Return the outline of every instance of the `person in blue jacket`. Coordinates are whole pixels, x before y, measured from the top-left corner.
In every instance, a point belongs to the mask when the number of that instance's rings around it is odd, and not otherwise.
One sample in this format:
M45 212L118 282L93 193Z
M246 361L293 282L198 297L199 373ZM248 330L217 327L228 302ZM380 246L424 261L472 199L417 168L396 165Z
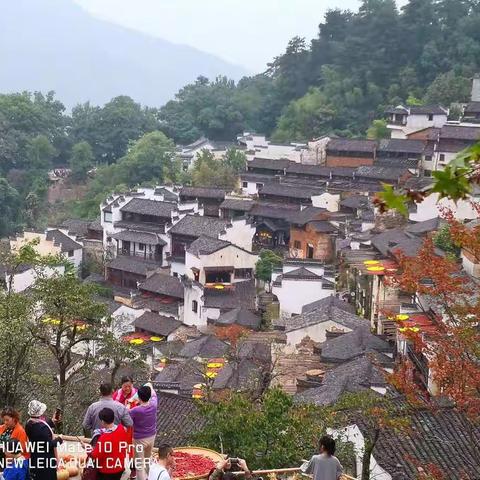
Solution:
M23 457L22 452L22 447L19 441L16 439L11 438L3 443L0 447L3 451L4 455L4 468L2 475L4 480L28 480L28 460Z

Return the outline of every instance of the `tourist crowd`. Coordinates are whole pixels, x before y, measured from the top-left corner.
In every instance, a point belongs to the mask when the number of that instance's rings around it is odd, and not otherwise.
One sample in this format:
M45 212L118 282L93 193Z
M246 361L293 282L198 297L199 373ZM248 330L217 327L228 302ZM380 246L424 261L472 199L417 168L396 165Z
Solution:
M83 420L83 427L86 435L90 436L90 443L80 441L88 456L82 474L82 480L120 480L125 473L127 462L130 470L130 480L170 480L175 463L172 447L166 444L159 445L154 459L152 455L156 432L157 396L150 382L136 389L130 376L122 377L120 389L114 392L111 383L100 384L100 399L89 406ZM19 412L7 406L1 413L3 423L0 427L0 458L1 480L57 480L57 470L60 464L58 447L63 441L62 435L55 434L56 425L61 421L61 413L58 409L50 419L46 414L47 406L40 401L32 400L28 406L28 418L24 428L20 422ZM302 469L306 474L313 474L314 480L338 480L343 469L334 455L336 442L330 437L323 437L320 441L320 454L313 457ZM233 471L242 470L246 480L252 476L244 459L228 458L221 462L209 473L209 480L229 480L234 478Z

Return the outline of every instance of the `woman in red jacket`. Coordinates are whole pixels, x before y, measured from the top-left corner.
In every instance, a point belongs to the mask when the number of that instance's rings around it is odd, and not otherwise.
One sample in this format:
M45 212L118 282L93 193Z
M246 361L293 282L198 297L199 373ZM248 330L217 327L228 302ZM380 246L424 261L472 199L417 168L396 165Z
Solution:
M129 444L127 432L123 426L114 424L114 413L112 409L108 408L104 408L98 413L102 424L102 429L94 448L90 453L90 457L94 459L98 468L97 475L98 480L120 480L125 468L125 462Z

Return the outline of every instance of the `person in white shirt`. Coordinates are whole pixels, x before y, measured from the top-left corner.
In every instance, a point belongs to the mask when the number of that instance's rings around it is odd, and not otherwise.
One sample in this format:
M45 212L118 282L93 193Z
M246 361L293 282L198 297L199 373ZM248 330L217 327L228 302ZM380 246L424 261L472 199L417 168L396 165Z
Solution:
M313 456L310 461L302 465L301 469L304 474L309 474L313 475L313 480L339 480L341 477L343 472L343 468L338 459L334 456L335 450L335 441L330 435L324 435L319 442L319 454Z
M173 468L175 464L173 453L173 449L170 445L166 444L161 444L158 448L157 456L153 460L150 466L148 477L148 480L171 480L170 472Z

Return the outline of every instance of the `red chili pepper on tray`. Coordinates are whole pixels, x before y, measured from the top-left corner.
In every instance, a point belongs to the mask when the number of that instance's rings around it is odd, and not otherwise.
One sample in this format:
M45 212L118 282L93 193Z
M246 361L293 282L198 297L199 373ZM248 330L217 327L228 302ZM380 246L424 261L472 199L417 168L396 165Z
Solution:
M215 466L215 462L209 458L198 454L191 454L184 452L175 452L174 456L176 464L173 474L173 478L180 478L207 475Z

